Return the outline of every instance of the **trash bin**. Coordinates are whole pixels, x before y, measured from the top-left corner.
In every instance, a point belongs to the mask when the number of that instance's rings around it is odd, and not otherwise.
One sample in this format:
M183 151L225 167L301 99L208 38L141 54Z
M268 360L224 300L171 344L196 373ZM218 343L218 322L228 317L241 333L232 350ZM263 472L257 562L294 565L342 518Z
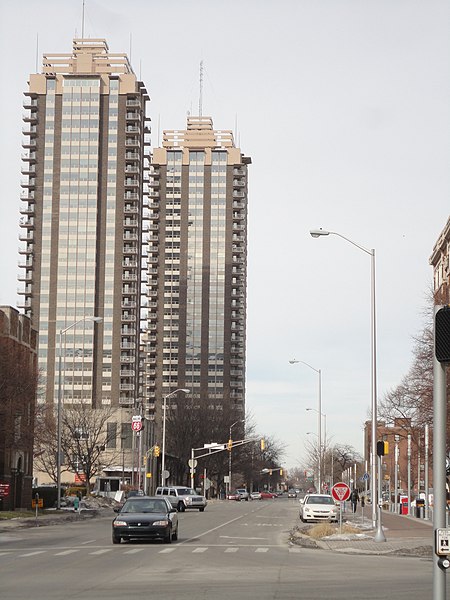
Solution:
M424 499L417 498L416 501L416 505L415 514L416 518L424 518L424 507L425 503Z

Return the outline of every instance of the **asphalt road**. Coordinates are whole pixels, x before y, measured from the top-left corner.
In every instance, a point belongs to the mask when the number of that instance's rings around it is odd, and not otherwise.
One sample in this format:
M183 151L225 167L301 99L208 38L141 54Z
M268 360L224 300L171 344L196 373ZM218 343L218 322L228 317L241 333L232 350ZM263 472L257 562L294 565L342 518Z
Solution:
M326 551L301 548L289 545L289 532L297 521L298 503L294 500L280 499L249 502L212 502L203 513L195 511L180 514L180 541L167 545L160 542L111 544L111 515L91 520L36 528L11 530L0 534L0 599L5 600L65 600L73 598L88 600L122 600L129 597L149 597L170 600L215 598L213 600L270 599L339 600L392 598L398 600L426 600L432 597L432 564L430 559L386 556L352 556Z

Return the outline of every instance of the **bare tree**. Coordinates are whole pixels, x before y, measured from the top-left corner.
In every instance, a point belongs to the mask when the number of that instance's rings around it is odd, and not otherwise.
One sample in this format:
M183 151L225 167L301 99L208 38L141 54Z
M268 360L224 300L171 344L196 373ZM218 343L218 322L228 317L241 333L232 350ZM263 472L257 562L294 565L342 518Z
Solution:
M433 334L434 306L431 298L429 304L424 312L425 322L422 331L414 337L413 358L411 367L398 386L388 391L380 402L378 417L389 425L396 425L400 430L399 435L406 437L411 434L414 446L420 445L420 437L423 433L424 425L428 423L432 436L433 414L433 363L434 347ZM447 378L447 401L450 401L450 378ZM447 430L450 430L450 410L447 419Z
M181 402L172 399L167 409L166 422L166 461L170 469L172 478L180 483L189 481L189 471L188 462L191 456L191 448L202 448L207 443L220 443L224 444L228 442L230 425L238 421L232 432L240 437L235 439L241 439L244 434L244 424L239 422L244 421L243 414L227 406L215 405L208 400L198 399L185 399ZM199 462L196 468L197 474L202 473L203 468L207 468L209 477L220 481L228 471L228 459L227 452L221 452Z
M104 469L116 463L118 458L113 452L104 453L109 442L106 424L115 413L115 409L111 407L96 409L86 405L79 405L72 408L65 408L62 415L61 449L64 456L62 471L74 473L85 482L87 495L90 491L90 483L93 478L101 474ZM35 446L35 465L40 471L45 472L55 483L57 479L57 468L56 464L57 448L56 421L55 411L50 406L41 406L37 412Z
M103 408L95 408L82 404L73 409L65 409L63 413L63 425L61 446L65 459L67 470L76 474L85 482L87 495L90 493L90 480L101 474L104 469L116 463L119 457L112 453L104 453L110 441L106 424L115 413L115 409L111 407Z

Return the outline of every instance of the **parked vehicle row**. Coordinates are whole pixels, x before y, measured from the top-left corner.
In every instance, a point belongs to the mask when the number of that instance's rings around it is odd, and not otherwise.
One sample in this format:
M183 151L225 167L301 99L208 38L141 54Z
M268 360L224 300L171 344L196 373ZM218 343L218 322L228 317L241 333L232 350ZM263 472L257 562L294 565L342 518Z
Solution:
M268 499L272 499L277 497L278 495L277 493L264 491L261 492L257 491L249 493L245 490L245 496L239 489L234 491L227 494L227 499L239 501L243 500L248 501L249 499L253 500Z

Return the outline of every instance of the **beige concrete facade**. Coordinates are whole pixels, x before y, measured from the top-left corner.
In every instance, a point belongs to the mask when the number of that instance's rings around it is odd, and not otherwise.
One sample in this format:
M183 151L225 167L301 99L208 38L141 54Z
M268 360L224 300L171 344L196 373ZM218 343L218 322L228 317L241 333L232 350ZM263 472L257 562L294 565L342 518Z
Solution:
M443 230L439 236L434 246L432 254L429 261L433 269L434 292L436 301L436 304L450 304L450 217Z

